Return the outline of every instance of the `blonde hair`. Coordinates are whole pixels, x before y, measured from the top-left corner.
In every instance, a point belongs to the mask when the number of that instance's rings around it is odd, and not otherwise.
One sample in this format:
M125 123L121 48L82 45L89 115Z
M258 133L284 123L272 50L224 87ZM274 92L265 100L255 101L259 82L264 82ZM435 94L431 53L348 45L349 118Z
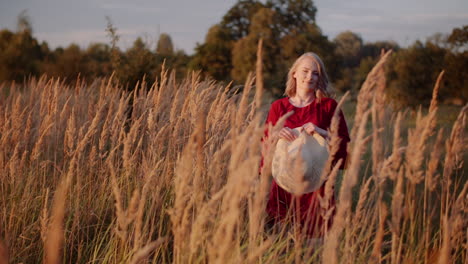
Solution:
M293 64L288 73L285 92L285 95L292 97L296 95L296 81L293 75L296 71L300 63L303 59L307 57L312 59L317 65L319 73L319 78L317 87L316 92L316 98L320 101L321 98L325 97L329 97L329 79L323 62L319 56L315 53L311 52L307 52L300 56Z

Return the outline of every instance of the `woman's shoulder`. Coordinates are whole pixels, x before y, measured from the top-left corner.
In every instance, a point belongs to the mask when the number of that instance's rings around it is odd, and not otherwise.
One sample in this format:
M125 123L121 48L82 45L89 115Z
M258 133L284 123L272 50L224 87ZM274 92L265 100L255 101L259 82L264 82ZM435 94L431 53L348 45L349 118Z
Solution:
M328 112L334 112L338 104L336 100L332 98L328 97L325 97L321 99L320 104L321 104L323 108L321 109L325 109Z
M335 99L328 97L324 97L321 99L321 103L325 104L326 105L337 105L337 101Z
M325 97L321 99L321 103L329 107L336 107L338 103L337 102L335 99L329 97Z
M271 105L272 109L273 107L276 108L281 108L285 106L289 103L289 99L288 97L285 97L278 99L272 102Z
M267 122L272 122L274 125L278 119L287 111L287 105L288 99L287 97L285 98L278 99L272 102L268 113Z

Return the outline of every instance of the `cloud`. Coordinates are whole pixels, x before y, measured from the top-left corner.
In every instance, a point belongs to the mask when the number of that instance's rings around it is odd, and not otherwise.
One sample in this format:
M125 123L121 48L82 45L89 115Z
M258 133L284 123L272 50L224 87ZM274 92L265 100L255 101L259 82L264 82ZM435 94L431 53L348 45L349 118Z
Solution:
M468 21L468 13L463 12L454 12L450 13L439 10L429 12L421 13L421 10L406 10L399 12L384 9L374 12L370 12L371 7L366 11L361 8L357 8L349 6L345 9L333 8L324 9L322 15L318 17L318 23L321 27L323 31L328 33L333 38L338 34L346 30L350 30L361 35L365 41L392 40L397 42L404 46L412 44L417 40L424 40L438 32L446 34L450 33L453 28L461 26Z
M329 20L340 21L344 22L348 21L358 21L361 23L367 23L376 22L381 20L381 16L377 15L362 15L358 16L350 14L346 14L334 13L336 14L331 14L325 19Z
M435 13L429 14L431 13L412 13L414 14L410 14L402 16L402 20L403 19L407 21L411 21L413 23L452 23L452 22L456 23L460 23L461 26L463 22L465 25L468 20L468 13L455 13L449 14Z
M145 13L150 14L155 14L162 13L168 10L167 9L167 8L162 7L158 7L151 5L141 4L137 4L129 2L120 2L122 3L114 2L105 2L100 4L100 8L111 11L124 11L130 13L137 13L141 14Z

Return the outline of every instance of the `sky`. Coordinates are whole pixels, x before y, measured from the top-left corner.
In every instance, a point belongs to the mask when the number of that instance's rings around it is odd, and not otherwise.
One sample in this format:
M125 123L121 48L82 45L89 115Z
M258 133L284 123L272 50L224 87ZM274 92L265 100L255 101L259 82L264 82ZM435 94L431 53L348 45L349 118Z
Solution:
M125 49L131 46L136 37L141 37L151 48L155 48L160 33L168 33L172 38L175 48L183 50L191 55L197 43L203 43L206 33L211 26L221 21L222 17L238 0L0 0L0 29L16 30L17 16L25 9L32 23L34 36L40 41L46 41L52 49L59 46L65 47L74 42L84 49L92 42L111 43L105 31L107 23L106 17L110 17L120 36L119 47ZM331 40L339 33L348 30L358 33L366 43L381 40L392 40L404 47L413 44L417 39L422 41L438 32L448 35L453 28L468 25L468 0L320 0L313 0L318 10L316 20L323 33Z

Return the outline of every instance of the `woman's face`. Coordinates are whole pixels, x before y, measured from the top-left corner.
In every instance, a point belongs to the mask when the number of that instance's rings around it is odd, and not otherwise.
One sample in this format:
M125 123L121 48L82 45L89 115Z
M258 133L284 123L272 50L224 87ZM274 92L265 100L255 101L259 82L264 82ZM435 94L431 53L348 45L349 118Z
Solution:
M303 91L304 92L313 92L317 88L319 77L319 69L317 64L313 58L309 57L304 57L300 62L296 70L293 75L296 81L296 86L297 92Z

